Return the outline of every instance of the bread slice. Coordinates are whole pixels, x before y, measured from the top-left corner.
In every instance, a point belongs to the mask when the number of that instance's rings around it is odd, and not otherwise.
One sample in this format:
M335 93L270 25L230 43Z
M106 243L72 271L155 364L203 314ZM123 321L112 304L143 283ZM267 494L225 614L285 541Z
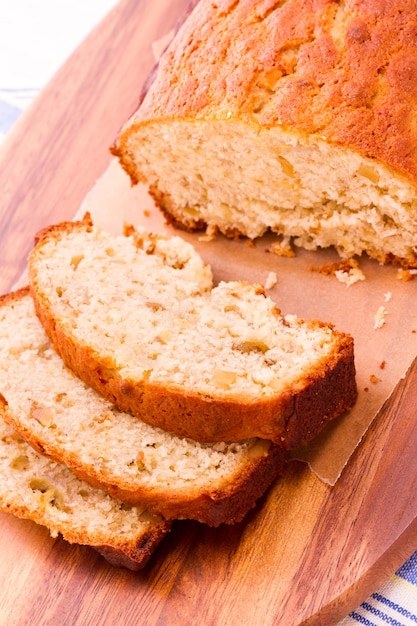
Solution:
M153 81L136 114L125 124L112 150L134 182L144 182L167 217L177 225L192 229L209 227L230 235L240 233L255 239L269 229L310 250L334 245L344 258L365 252L382 263L393 262L417 268L417 143L414 118L417 101L415 35L417 3L413 0L380 3L380 0L308 3L298 0L264 3L253 0L237 2L200 1L162 58Z
M49 459L34 450L9 426L0 419L0 509L21 518L31 520L48 528L53 538L60 535L69 542L93 547L105 557L112 565L121 566L134 570L144 567L157 546L170 529L170 523L152 515L143 508L130 507L75 477L68 468Z
M207 266L190 283L188 269L182 269L182 247L189 251L188 243L153 236L153 247L144 246L151 236L129 230L129 237L112 237L91 224L88 218L84 222L60 224L43 232L29 259L30 282L37 312L47 333L66 364L82 379L124 411L130 411L142 420L171 432L200 441L237 441L254 437L269 439L286 448L293 448L306 443L318 433L328 421L352 406L357 395L352 337L320 322L305 322L291 315L283 316L259 286L239 282L221 283L211 290L207 289Z
M274 479L282 472L285 451L268 441L253 439L238 443L203 444L171 435L128 414L119 412L114 405L88 387L65 366L52 347L34 311L33 302L28 290L22 290L0 299L0 414L29 443L41 453L67 465L78 477L132 506L142 507L170 519L192 518L216 526L223 522L230 523L241 520Z

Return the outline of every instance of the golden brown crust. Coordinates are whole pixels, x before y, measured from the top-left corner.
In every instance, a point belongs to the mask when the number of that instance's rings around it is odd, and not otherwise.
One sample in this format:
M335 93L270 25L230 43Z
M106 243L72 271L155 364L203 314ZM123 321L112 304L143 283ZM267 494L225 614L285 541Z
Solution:
M116 549L112 546L102 545L104 546L94 546L94 549L111 565L115 567L123 567L132 571L137 571L143 569L148 562L155 548L160 543L160 538L150 534L150 536L136 546L132 547L127 545L125 549Z
M75 221L68 221L60 222L59 224L47 226L43 228L35 234L34 241L35 246L46 237L53 231L66 232L71 232L78 227L89 230L93 227L93 223L89 212L86 212L81 220ZM9 296L14 297L12 292Z
M119 567L123 567L133 571L137 571L144 568L155 551L155 550L172 526L170 522L161 521L159 525L150 525L148 532L144 533L139 540L134 543L121 540L118 546L106 545L96 545L92 547L104 557L112 566Z
M196 5L198 4L199 0L190 0L187 7L183 13L178 20L173 30L175 35L177 33L183 24L192 12ZM154 67L148 76L143 86L141 94L140 94L138 106L142 102L150 88L150 87L154 80L158 70L159 62L154 65ZM115 147L111 147L109 152L113 152L114 148Z
M415 76L417 71L416 28L417 7L412 0L400 0L381 3L377 0L348 0L344 3L328 0L288 0L283 3L261 3L251 0L238 2L201 0L180 31L160 63L160 69L142 105L135 116L137 122L160 118L237 118L267 127L277 124L305 135L315 135L386 163L416 183L417 177L417 146L414 129L414 112L417 95ZM133 168L125 161L126 168L133 174Z
M150 196L154 199L156 204L160 209L164 216L166 223L171 225L181 230L192 232L205 229L206 225L204 220L191 218L187 220L182 217L181 219L177 219L175 215L175 208L172 204L170 196L165 194L159 190L152 186L149 189Z
M30 289L28 285L23 287L18 289L14 291L4 294L0 294L0 306L6 306L10 302L16 302L30 293Z
M66 529L64 539L69 543L87 546L94 549L102 555L112 566L119 567L123 567L133 571L137 571L145 567L158 545L166 535L170 527L170 522L162 522L157 526L150 526L149 531L143 534L140 540L133 544L128 542L115 542L119 545L94 545L90 543L86 543L86 538L78 533L72 533ZM16 506L12 507L8 506L5 511L19 518L29 520L44 526L48 525L43 516L41 511L29 514L26 508L22 506Z

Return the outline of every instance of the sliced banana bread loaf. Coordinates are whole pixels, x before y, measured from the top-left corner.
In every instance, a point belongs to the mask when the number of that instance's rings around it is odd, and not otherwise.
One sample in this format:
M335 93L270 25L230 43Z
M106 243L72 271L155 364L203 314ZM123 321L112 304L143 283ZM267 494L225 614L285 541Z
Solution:
M142 180L169 219L184 228L216 228L226 234L242 233L254 239L269 229L310 250L333 245L346 258L365 251L380 262L394 262L417 268L417 142L415 128L417 56L416 35L417 7L415 0L344 0L261 2L257 0L201 0L183 25L159 63L158 71L137 113L124 126L113 150L134 183Z
M43 232L30 257L29 268L31 288L39 318L64 362L85 381L121 409L165 430L200 441L236 441L253 437L269 439L286 448L294 448L312 439L328 421L352 406L357 395L352 337L320 322L305 322L292 315L282 315L274 303L259 286L238 282L222 283L210 290L208 269L184 241L155 237L129 229L128 236L113 237L92 225L88 218L82 222L60 224Z
M215 526L240 520L283 469L284 450L268 441L253 439L237 443L204 444L172 435L118 410L115 406L90 388L64 366L63 362L53 349L34 311L32 298L26 289L0 299L0 415L38 451L70 467L77 476L128 504L148 509L167 518L191 518Z

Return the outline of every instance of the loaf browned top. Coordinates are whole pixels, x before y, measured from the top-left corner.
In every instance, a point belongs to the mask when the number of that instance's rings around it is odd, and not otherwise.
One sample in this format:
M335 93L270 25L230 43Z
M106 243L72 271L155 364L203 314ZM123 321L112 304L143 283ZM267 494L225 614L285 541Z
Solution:
M417 100L417 5L413 0L348 0L343 3L332 0L289 0L285 1L231 0L201 0L160 62L160 68L146 98L136 116L136 121L171 117L208 118L236 117L265 126L278 124L308 134L316 134L334 143L352 147L367 156L385 161L416 182L417 178L417 143L413 113Z

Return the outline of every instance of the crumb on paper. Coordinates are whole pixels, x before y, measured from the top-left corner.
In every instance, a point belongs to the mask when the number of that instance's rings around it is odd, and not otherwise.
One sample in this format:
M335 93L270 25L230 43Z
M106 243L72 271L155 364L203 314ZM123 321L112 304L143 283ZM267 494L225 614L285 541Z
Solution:
M387 292L384 294L384 298L385 302L389 302L392 298L392 292Z
M246 245L250 248L255 248L255 243L253 239L248 239L250 238L246 239Z
M213 225L208 225L204 235L201 235L198 239L199 241L204 242L211 242L216 236L218 232L218 231L217 227Z
M335 276L340 282L345 284L348 287L352 285L361 280L365 280L365 276L362 271L358 268L353 268L347 272L345 271L339 270L335 272Z
M334 276L342 283L348 287L359 281L365 280L366 278L359 266L359 264L357 260L353 258L343 259L337 262L326 265L314 267L315 266L310 267L310 271L316 272L326 276L330 275Z
M400 280L404 281L408 281L412 280L417 273L417 269L411 269L399 268L397 271L397 279Z
M144 209L143 212L144 217L150 217L151 213L152 212L148 209Z
M380 329L386 322L386 316L388 313L384 306L380 306L374 316L374 329Z
M278 256L287 257L294 257L296 256L295 252L292 247L289 238L285 237L281 240L276 241L266 250Z
M385 369L386 363L385 359L384 361L383 359L379 365L379 367L381 370Z
M277 283L278 280L276 272L271 271L268 274L264 284L265 289L268 290L272 289Z
M371 374L369 378L370 382L374 384L375 384L381 381L380 380L375 374Z

